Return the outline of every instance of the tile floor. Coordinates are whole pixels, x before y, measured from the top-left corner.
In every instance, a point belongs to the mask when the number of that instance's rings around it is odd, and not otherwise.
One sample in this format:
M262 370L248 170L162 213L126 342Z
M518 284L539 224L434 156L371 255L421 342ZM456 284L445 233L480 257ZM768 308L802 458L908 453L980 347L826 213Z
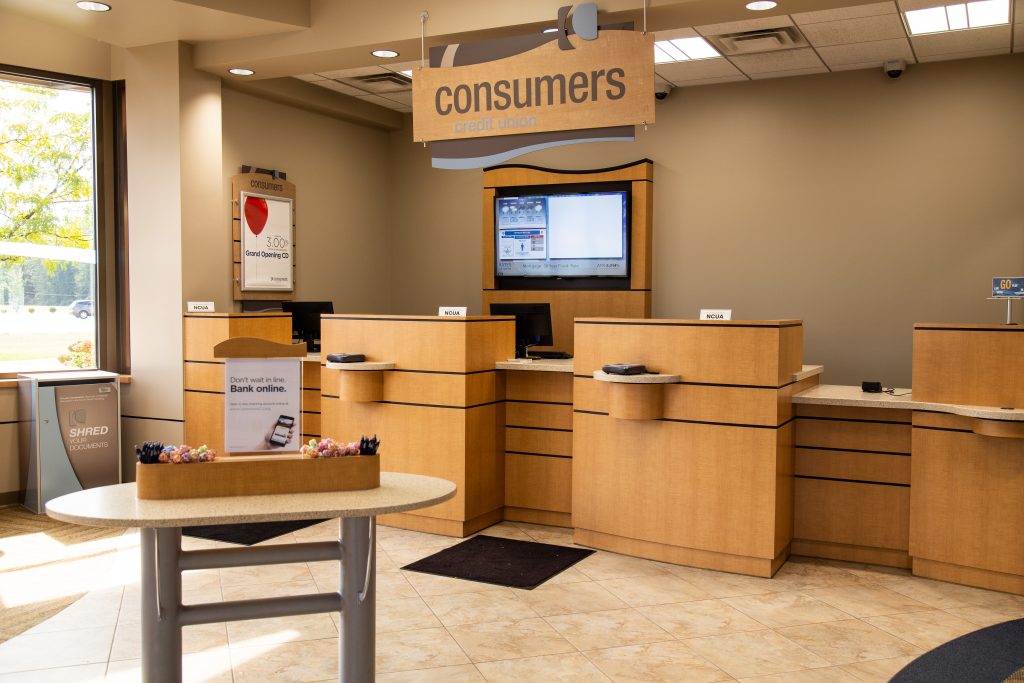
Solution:
M599 551L532 592L401 571L399 567L455 543L459 540L380 526L378 536L377 681L513 682L558 681L759 681L826 682L884 681L922 652L980 627L1024 616L1024 597L916 578L904 571L794 557L773 579L761 579L664 564ZM139 601L137 535L131 531L122 538L105 587L93 591L60 614L0 646L0 683L100 682L123 683L140 680ZM210 682L326 681L337 675L337 623L331 614L189 627L184 630L185 679ZM333 562L188 572L183 579L186 603L286 595L337 590L338 574ZM571 544L570 530L504 522L483 533L553 543ZM270 544L337 538L337 522L329 522L272 540ZM185 549L219 547L219 543L185 538Z

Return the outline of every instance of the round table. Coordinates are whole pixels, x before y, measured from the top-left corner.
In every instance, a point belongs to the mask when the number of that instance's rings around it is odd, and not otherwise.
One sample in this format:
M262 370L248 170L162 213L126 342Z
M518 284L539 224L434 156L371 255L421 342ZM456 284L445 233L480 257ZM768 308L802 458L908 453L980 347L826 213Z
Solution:
M410 474L381 472L379 488L358 491L164 500L138 500L134 483L88 489L51 500L46 506L47 514L61 521L89 526L141 527L142 669L145 683L181 681L182 661L181 635L183 626L224 621L267 618L337 611L341 614L339 644L339 681L350 683L374 681L375 633L375 515L401 512L431 506L453 498L457 486L448 480ZM341 580L339 592L214 603L181 605L181 571L190 570L328 560L338 560ZM180 549L183 526L314 519L341 518L341 534L338 541L187 551Z

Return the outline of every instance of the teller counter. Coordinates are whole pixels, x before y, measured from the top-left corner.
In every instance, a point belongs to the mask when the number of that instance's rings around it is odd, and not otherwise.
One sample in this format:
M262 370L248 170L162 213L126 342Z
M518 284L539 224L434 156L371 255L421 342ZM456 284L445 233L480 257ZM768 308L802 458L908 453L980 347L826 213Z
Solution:
M1024 594L1024 426L1024 329L1003 325L918 324L914 328L913 390L896 388L891 395L864 393L859 387L820 385L793 397L797 415L793 554L910 568L915 575Z
M514 352L514 319L510 317L443 318L431 316L323 315L321 325L322 355L344 352L365 354L366 364L323 363L321 405L323 434L345 441L357 440L363 434L381 438L381 470L429 475L457 483L456 497L442 504L414 512L382 516L379 521L385 525L461 537L501 521L504 513L505 377L495 366Z
M657 560L770 578L788 557L793 525L793 394L817 382L817 376L795 379L802 370L803 327L800 321L753 321L633 320L592 318L576 320L573 407L572 517L576 543ZM611 381L594 375L604 364L641 363L660 377L638 376L642 381Z
M498 362L497 368L505 372L505 520L567 527L572 527L573 415L573 377L574 359L555 360L511 361Z
M183 337L184 437L185 443L196 445L205 444L219 453L224 453L224 359L214 357L214 346L230 338L245 337L262 339L283 344L291 343L291 314L279 312L256 313L186 313L183 318ZM302 413L299 427L305 439L320 437L320 354L308 354L302 362Z

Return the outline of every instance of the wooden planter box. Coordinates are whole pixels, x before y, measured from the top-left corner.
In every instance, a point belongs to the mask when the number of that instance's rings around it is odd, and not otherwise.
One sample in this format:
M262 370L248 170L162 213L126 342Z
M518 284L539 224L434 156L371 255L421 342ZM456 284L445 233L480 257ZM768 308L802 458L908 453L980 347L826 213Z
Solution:
M329 492L372 489L380 486L380 456L348 456L329 458L303 458L298 455L284 456L245 456L227 457L208 463L170 464L136 464L137 498L155 500L253 495Z

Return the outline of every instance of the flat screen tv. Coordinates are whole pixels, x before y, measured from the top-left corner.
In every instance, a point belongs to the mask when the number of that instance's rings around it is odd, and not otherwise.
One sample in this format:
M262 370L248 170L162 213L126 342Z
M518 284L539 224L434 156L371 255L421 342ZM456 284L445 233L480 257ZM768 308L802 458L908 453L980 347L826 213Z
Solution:
M500 188L494 200L495 226L495 277L497 289L560 289L605 290L629 289L630 265L631 188L628 182Z

